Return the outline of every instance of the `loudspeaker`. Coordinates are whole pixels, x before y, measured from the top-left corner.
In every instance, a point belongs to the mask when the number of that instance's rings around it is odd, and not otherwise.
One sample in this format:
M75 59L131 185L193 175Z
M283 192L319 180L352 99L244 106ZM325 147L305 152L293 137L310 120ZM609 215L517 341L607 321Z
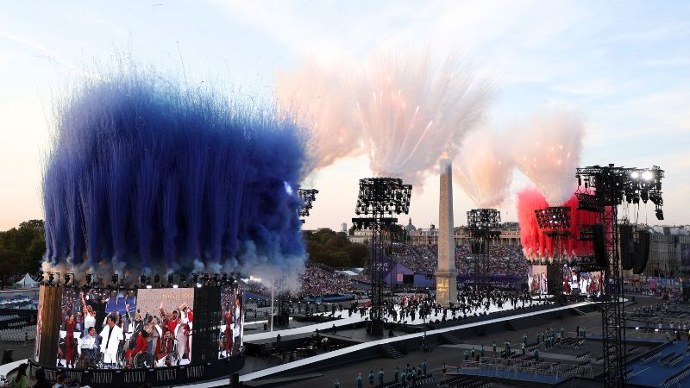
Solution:
M593 238L594 252L596 264L600 267L607 268L609 264L606 249L606 243L604 233L604 228L602 224L592 224L593 234Z
M650 233L646 231L638 231L638 240L635 246L635 250L633 270L633 274L641 274L645 269L649 258L650 248Z
M546 266L547 272L547 285L549 294L558 295L563 292L563 284L562 267L556 264L551 264Z
M633 235L633 226L629 224L619 225L619 238L621 263L623 270L629 270L633 269L634 244Z

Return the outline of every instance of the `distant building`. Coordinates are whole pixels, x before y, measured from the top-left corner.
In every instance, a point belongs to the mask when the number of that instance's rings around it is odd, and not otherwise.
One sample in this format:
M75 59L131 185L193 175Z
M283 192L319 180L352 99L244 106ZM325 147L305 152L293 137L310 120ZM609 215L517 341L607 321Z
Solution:
M411 243L416 244L437 245L438 241L438 231L433 224L429 229L424 229L420 228L409 232L409 238ZM506 223L509 225L504 224L499 237L491 244L500 245L515 246L521 244L520 239L520 230L514 226L518 223ZM454 235L455 245L458 246L469 245L470 235L469 230L466 226L454 227Z
M681 277L686 278L690 277L690 229L685 226L657 226L651 227L644 225L638 225L637 229L648 230L650 234L649 259L646 267L641 276L674 278Z

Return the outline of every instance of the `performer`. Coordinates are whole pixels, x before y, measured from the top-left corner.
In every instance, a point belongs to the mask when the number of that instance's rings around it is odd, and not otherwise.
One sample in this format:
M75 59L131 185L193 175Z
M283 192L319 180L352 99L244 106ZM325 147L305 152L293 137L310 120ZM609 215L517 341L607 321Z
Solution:
M241 300L238 294L236 294L234 305L234 325L233 332L234 336L233 343L233 348L239 352L239 347L241 343L241 337L240 339L241 334L242 326L241 328L242 323L241 308Z
M161 316L163 319L163 324L167 326L172 333L176 333L176 329L179 322L179 314L177 310L174 310L170 313L166 314L163 308L163 302L161 302L159 308Z
M96 314L93 308L90 304L87 304L85 300L84 293L80 291L80 295L82 304L82 309L84 316L83 320L84 322L84 327L87 328L92 327L96 328Z
M234 342L233 331L234 316L233 309L228 305L226 311L224 315L225 331L225 340L224 349L226 358L232 354L233 340Z
M86 333L79 341L80 345L79 350L80 350L80 354L84 357L87 367L94 367L96 362L96 350L98 347L98 339L96 335L96 330L94 327L90 327Z
M174 339L171 332L165 326L163 329L163 335L162 335L155 352L156 356L156 360L160 361L161 360L165 359L165 366L172 366L172 361L174 345Z
M185 355L187 352L187 359L190 359L189 352L187 351L188 347L188 341L190 333L190 328L188 318L186 312L188 308L187 304L180 305L180 310L182 313L178 325L177 324L175 337L177 340L177 349L178 363Z
M74 358L75 351L74 342L74 331L76 323L74 314L69 314L65 323L65 328L66 332L65 339L65 360L67 368L71 367L74 368L74 364L76 360Z
M147 315L148 323L144 325L144 329L147 333L148 345L148 349L149 353L154 354L159 346L161 336L162 338L163 330L160 325L157 317Z
M148 344L147 338L148 334L145 330L139 330L136 335L136 345L134 349L130 349L126 351L125 356L128 366L133 366L133 357L138 354L147 352Z
M130 305L125 303L125 313L127 320L132 323L130 328L133 333L140 331L144 326L144 322L143 322L141 314L138 309L135 314L130 313Z
M105 364L112 364L117 362L117 355L121 341L124 341L122 329L115 324L115 317L108 315L105 326L100 334L101 338L101 351L104 355L103 359Z

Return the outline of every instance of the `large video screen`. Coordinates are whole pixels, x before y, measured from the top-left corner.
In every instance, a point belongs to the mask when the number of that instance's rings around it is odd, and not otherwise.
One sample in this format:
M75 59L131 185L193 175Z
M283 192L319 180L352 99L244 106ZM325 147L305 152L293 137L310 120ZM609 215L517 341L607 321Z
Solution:
M225 358L239 354L243 346L244 307L243 293L241 287L237 284L223 286L221 289L221 298L222 320L218 337L219 348L218 357Z
M593 272L580 272L578 277L578 281L580 293L588 296L593 297L600 296L603 290L604 278L602 271L595 271Z
M81 289L66 286L63 290L60 314L60 331L57 355L57 366L70 367L68 368L95 366L101 361L107 363L118 364L118 354L127 339L131 337L133 331L134 314L137 302L136 290L111 290L107 289L99 290L93 289L85 291Z
M128 290L124 289L83 290L75 288L63 288L59 341L57 353L57 366L73 368L99 367L103 366L117 368L147 368L189 364L191 360L194 288L175 288Z
M533 265L529 267L528 282L530 293L535 294L539 294L543 295L548 294L547 269L547 265Z
M138 331L134 349L140 349L144 343L142 339L138 338L139 334L146 339L147 345L146 354L147 362L158 367L189 364L192 359L192 340L193 316L194 288L165 288L163 289L140 289L138 296L138 309L143 318L143 327ZM133 363L135 367L139 366L137 361Z

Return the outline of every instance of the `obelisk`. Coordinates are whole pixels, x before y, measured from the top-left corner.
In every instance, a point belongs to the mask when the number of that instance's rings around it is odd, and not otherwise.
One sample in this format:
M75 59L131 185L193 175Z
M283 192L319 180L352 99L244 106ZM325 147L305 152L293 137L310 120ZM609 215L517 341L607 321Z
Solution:
M455 253L454 232L452 178L452 167L450 159L442 158L440 162L440 185L438 251L438 268L436 272L436 302L444 306L457 303L457 273L455 263Z

